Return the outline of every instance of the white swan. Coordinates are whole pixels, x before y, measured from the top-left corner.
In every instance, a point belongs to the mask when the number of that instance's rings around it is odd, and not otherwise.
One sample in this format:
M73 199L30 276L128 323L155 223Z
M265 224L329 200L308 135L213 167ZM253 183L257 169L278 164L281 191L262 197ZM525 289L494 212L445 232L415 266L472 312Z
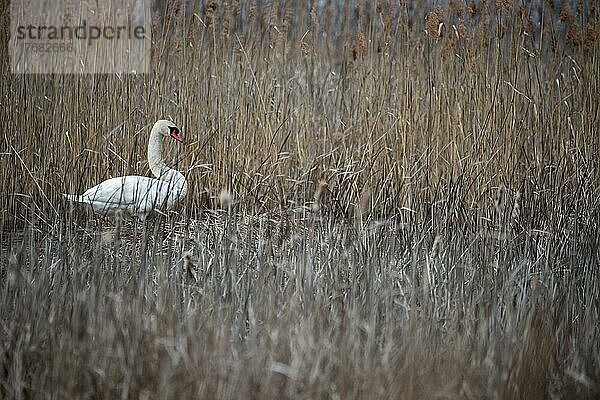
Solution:
M81 195L64 194L65 197L72 201L89 204L94 212L106 215L112 214L118 210L123 210L132 215L137 215L142 222L151 212L169 210L187 194L187 182L182 173L167 166L164 162L162 156L162 142L164 137L170 137L180 142L183 140L176 125L169 120L159 120L154 125L151 131L148 146L148 161L150 169L157 179L141 176L126 176L109 179L87 190Z

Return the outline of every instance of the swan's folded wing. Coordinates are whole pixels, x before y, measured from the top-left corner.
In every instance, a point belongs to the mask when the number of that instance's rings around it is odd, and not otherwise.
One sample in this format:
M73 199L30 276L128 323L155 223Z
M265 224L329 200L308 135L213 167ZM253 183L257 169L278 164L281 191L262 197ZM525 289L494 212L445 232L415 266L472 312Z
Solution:
M98 185L87 190L82 197L91 204L94 210L98 212L107 212L119 208L124 209L133 214L147 214L154 210L167 209L172 206L172 197L177 191L175 186L177 182L159 180L147 177L137 176L127 176L109 179Z

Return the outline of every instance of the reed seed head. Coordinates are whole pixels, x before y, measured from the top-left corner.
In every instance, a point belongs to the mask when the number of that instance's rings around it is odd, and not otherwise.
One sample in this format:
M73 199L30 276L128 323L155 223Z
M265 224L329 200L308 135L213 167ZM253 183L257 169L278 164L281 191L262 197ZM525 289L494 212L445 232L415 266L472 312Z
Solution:
M229 210L232 206L232 196L227 188L224 188L220 191L219 196L219 203L222 209Z

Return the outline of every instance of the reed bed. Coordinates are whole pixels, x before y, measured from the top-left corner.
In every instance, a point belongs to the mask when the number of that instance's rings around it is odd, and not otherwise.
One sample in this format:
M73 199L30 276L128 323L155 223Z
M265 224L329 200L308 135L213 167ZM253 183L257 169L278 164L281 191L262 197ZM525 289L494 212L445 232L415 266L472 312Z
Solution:
M11 75L6 57L1 57L0 118L2 122L0 194L0 393L7 398L594 398L600 396L600 282L598 277L600 224L599 16L594 2L574 4L452 1L438 6L425 2L266 2L158 2L154 2L152 73L147 75ZM169 144L167 161L185 174L191 188L181 205L144 223L124 218L108 219L89 214L84 208L65 203L60 193L79 193L102 180L124 174L149 175L145 150L151 122L168 117L181 126L186 145ZM6 54L7 24L2 25L2 52Z

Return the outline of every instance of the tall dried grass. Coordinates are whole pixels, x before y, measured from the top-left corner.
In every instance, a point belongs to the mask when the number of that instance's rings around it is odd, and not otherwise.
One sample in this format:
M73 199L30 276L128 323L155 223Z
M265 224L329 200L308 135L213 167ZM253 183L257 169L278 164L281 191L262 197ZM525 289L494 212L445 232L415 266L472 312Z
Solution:
M1 57L0 116L4 130L0 152L1 265L0 393L7 398L43 397L364 398L499 398L596 397L600 394L598 238L600 234L598 58L598 12L592 4L580 9L508 2L449 2L448 7L359 1L354 8L315 2L155 2L152 75L13 76ZM186 175L191 189L180 208L143 226L132 221L103 221L63 202L62 192L80 192L103 179L123 174L148 174L144 152L150 123L167 116L182 126L188 145L170 148L168 160ZM6 54L6 27L1 51Z

